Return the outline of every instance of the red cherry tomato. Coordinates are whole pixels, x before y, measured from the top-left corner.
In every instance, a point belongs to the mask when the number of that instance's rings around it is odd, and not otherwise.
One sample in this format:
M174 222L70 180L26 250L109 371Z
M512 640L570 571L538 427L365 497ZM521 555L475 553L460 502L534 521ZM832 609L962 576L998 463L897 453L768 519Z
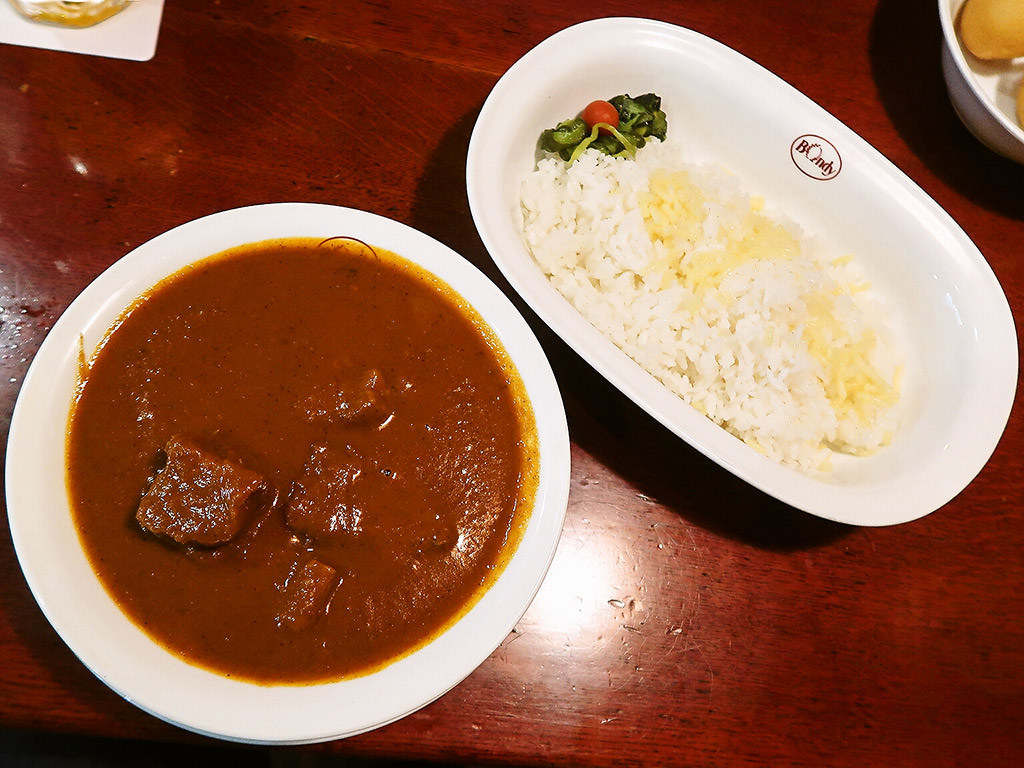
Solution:
M602 100L596 100L587 105L580 116L591 129L595 124L602 123L606 123L613 127L617 127L619 123L619 117L616 109L610 102ZM606 128L600 128L599 133L610 133Z

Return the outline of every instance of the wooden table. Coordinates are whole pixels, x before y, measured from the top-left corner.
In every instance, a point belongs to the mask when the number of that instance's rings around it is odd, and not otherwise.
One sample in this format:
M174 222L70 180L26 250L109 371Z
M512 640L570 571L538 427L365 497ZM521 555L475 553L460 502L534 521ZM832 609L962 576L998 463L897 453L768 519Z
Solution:
M567 522L549 580L513 634L474 674L434 704L389 727L314 749L347 754L504 764L595 765L1024 765L1024 471L1024 423L1019 402L995 455L978 478L952 502L919 522L869 530L833 524L793 510L736 480L667 432L601 378L526 311L559 376L569 417L573 468ZM415 226L459 251L512 295L483 249L468 211L464 182L466 147L477 112L497 78L525 51L562 27L594 16L643 15L692 28L739 50L803 91L878 148L949 211L987 256L1019 318L1024 314L1024 169L986 151L961 127L946 97L939 66L940 33L934 0L799 2L792 0L589 1L285 2L173 0L166 5L157 56L145 64L0 45L0 427L6 433L16 396L33 354L60 313L96 275L129 250L174 225L218 210L269 201L314 201L368 209ZM0 723L2 727L171 741L195 739L125 703L91 675L64 646L32 600L6 534L0 541Z

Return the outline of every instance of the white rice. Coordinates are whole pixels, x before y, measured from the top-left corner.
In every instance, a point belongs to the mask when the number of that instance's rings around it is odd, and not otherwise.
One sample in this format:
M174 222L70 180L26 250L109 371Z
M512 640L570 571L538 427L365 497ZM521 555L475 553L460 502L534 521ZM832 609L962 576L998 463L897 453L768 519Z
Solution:
M691 165L668 143L653 141L629 160L587 151L571 166L554 156L542 160L521 186L524 235L528 248L554 285L590 323L675 393L725 429L775 460L810 471L828 471L833 451L857 455L871 454L890 440L896 428L897 356L886 334L865 308L865 281L852 259L826 255L784 216L763 214L760 201L747 195L737 180L718 167Z

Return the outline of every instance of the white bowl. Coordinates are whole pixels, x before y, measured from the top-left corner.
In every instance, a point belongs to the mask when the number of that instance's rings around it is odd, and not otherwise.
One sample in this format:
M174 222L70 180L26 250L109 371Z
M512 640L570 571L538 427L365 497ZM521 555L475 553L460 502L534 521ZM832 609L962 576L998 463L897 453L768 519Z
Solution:
M945 212L896 168L849 129L774 75L732 50L693 31L650 20L613 18L586 22L555 34L517 61L497 83L481 110L468 150L467 183L471 211L484 244L508 280L544 321L606 378L677 435L739 477L788 504L824 518L858 525L886 525L917 519L946 503L972 480L989 458L1006 424L1015 391L1018 361L1015 328L1005 296L982 255ZM894 306L895 329L908 356L901 398L902 427L891 445L868 458L838 457L831 478L812 477L771 461L718 427L667 390L581 317L550 285L523 245L518 185L534 166L540 131L577 112L591 99L651 91L660 94L669 119L669 141L683 142L696 160L719 162L735 172L750 191L785 209L796 222L858 256L879 292ZM795 140L810 133L827 140L835 151L832 176L823 181L790 157Z
M965 0L938 0L939 14L944 37L941 62L944 77L952 104L962 122L977 139L994 151L1019 163L1024 163L1024 131L1016 118L1016 95L1024 74L1024 59L1001 61L982 61L971 55L962 45L956 31L956 20Z
M7 452L6 489L11 534L26 579L43 612L72 651L109 687L147 712L186 729L224 739L254 743L306 743L350 736L401 718L437 698L473 671L505 638L528 607L549 566L564 521L569 481L569 444L564 412L553 373L533 333L505 296L472 265L440 242L402 224L366 212L315 204L273 204L226 211L184 224L138 247L103 273L70 305L44 341L27 374L12 419ZM292 236L325 237L345 234L399 254L438 276L471 304L495 332L518 369L535 412L539 434L540 474L537 501L520 545L496 583L462 619L430 644L374 674L340 682L307 686L262 686L233 680L188 664L155 643L122 613L99 582L82 549L72 521L65 484L65 439L78 362L80 336L87 356L126 306L159 280L191 262L243 243Z

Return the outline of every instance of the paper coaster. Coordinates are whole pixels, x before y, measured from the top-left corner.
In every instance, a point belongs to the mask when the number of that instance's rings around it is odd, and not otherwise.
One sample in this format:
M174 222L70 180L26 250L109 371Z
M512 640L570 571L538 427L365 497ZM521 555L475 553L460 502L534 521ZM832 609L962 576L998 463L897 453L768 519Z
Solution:
M64 28L54 25L31 21L17 12L7 0L0 0L0 42L24 46L130 60L143 61L151 59L155 53L164 0L135 0L119 13L91 27L81 28Z

